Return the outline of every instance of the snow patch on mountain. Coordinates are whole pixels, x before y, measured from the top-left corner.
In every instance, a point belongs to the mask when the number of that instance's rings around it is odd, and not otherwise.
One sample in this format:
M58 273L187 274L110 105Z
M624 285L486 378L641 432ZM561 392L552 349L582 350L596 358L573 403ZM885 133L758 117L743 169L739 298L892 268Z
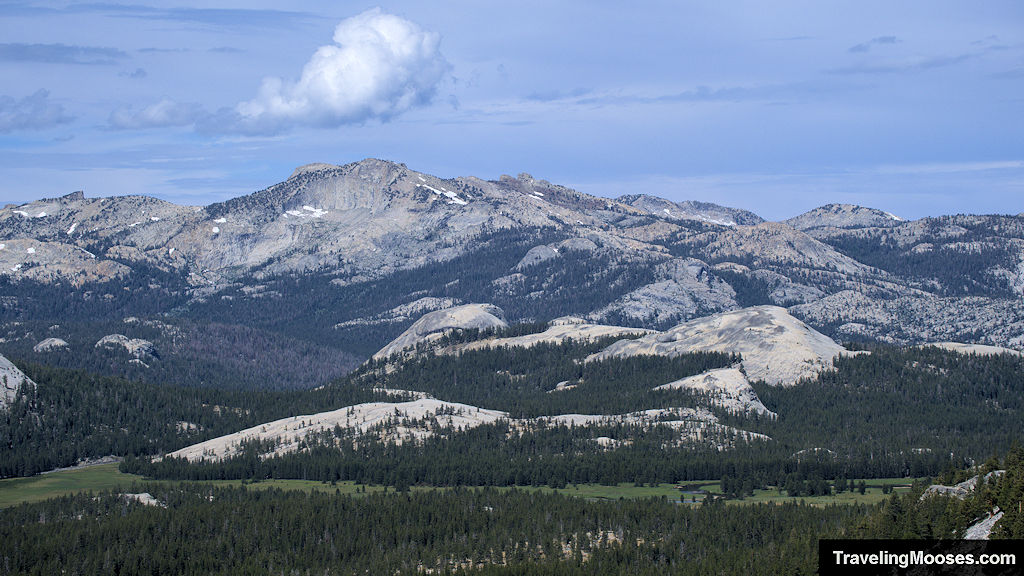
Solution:
M445 197L452 203L465 206L467 202L461 199L457 194L447 190L442 187L440 190L424 183L425 184L418 184L418 186L428 189L436 195Z

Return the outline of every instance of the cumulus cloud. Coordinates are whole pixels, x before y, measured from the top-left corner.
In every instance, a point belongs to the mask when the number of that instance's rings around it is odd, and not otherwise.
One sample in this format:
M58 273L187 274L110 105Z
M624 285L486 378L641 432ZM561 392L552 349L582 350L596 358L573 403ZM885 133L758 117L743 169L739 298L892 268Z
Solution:
M112 127L122 129L140 129L160 127L187 126L194 124L207 115L201 105L192 103L180 103L168 99L164 99L159 102L138 110L132 107L122 107L111 114L109 122Z
M0 133L6 133L18 130L36 130L49 128L68 122L74 119L65 113L63 106L49 101L49 91L41 89L33 94L19 100L8 96L0 96Z
M450 66L439 50L439 34L425 31L414 23L384 12L377 8L342 21L335 30L333 44L320 47L308 61L297 81L289 82L279 78L265 78L256 98L235 106L232 122L239 131L276 132L295 124L331 127L362 122L373 119L386 120L412 108L430 102Z

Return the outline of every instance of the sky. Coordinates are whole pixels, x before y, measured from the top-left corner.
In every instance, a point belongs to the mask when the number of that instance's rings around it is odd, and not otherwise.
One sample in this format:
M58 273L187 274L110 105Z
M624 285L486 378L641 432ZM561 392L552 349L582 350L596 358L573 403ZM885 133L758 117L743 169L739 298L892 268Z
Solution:
M751 210L770 220L784 219L830 202L876 207L909 219L955 213L1024 213L1024 4L1018 0L962 1L642 1L446 2L246 1L81 3L0 1L0 206L83 190L88 197L143 193L180 204L203 205L263 189L287 178L297 166L315 162L343 164L369 157L388 159L443 178L474 176L490 180L523 172L594 195L652 194L676 201L698 200Z

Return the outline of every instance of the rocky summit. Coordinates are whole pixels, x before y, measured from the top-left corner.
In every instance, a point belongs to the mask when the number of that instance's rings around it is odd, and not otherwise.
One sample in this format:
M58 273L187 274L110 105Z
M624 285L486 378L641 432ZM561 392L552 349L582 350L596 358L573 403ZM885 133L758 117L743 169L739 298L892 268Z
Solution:
M590 359L597 360L612 357L626 357L640 355L659 355L672 356L694 352L716 352L737 353L743 357L742 366L744 374L750 378L777 385L793 385L803 378L809 378L830 367L834 358L849 352L829 338L790 315L785 309L774 306L760 306L752 308L717 314L687 322L662 333L650 334L634 340L620 340Z

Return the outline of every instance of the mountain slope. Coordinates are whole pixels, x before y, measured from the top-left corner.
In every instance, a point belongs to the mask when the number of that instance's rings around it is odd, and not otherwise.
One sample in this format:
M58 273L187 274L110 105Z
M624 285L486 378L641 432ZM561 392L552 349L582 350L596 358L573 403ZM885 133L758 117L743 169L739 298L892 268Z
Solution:
M0 410L4 409L15 399L20 388L25 384L34 385L34 383L20 370L4 356L0 355Z
M812 377L831 366L834 358L848 353L845 349L792 316L783 308L772 306L761 306L752 308L718 314L684 323L663 333L648 335L635 340L623 340L592 356L590 360L641 355L664 355L671 356L686 353L712 351L742 354L744 371L749 378L777 385L793 385L802 378Z

